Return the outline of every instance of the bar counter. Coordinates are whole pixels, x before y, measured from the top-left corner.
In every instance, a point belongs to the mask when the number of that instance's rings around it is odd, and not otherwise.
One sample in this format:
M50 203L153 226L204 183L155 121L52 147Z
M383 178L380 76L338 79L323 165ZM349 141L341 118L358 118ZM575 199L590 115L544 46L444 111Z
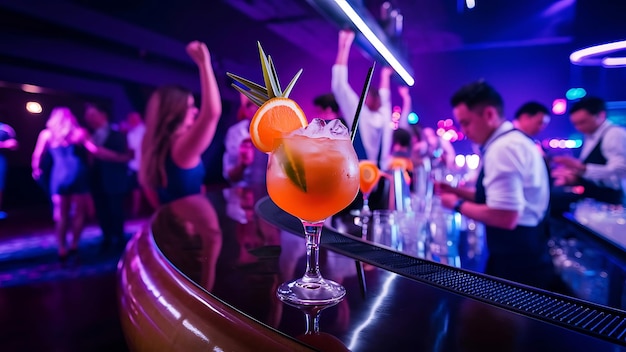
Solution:
M470 271L402 254L327 228L323 231L320 264L323 276L346 286L347 295L340 303L321 312L318 334L305 334L308 325L301 310L282 304L274 292L280 283L302 275L305 267L305 246L299 222L275 206L261 188L216 189L200 195L177 200L158 210L145 230L133 236L118 266L118 297L122 324L128 344L133 351L297 351L302 350L349 351L626 351L626 312L581 300L543 291Z

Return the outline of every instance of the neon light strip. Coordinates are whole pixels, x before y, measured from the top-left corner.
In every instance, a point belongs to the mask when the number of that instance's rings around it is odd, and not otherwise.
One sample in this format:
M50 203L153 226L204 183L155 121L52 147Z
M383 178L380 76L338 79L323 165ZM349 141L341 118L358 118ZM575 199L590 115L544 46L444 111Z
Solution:
M602 60L602 65L606 67L619 66L626 66L626 57L607 57Z
M615 51L626 49L626 40L623 41L620 41L603 44L590 47L572 52L570 56L570 61L572 64L583 65L598 65L604 62L600 57L608 54ZM626 58L610 58L613 59L626 59ZM610 66L609 64L604 66Z
M336 3L354 24L358 29L398 74L406 83L409 87L414 85L414 79L402 65L373 32L346 0L335 0Z

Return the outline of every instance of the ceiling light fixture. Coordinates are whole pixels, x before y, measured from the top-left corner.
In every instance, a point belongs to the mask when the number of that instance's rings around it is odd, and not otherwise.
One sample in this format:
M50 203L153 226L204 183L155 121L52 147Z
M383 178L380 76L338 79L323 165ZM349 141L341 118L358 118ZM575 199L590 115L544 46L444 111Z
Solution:
M602 65L605 67L622 67L626 66L626 57L605 57L602 61Z
M413 86L415 82L413 77L411 75L387 47L374 33L365 22L346 0L335 0L335 2L358 29L379 53L389 64L408 86Z
M626 49L626 40L623 40L594 46L578 50L571 53L570 58L570 62L577 65L588 66L620 67L626 66L626 57L607 57L608 54L618 51Z
M26 103L26 110L31 113L34 114L40 114L43 110L41 105L40 104L40 103L34 101L30 101Z

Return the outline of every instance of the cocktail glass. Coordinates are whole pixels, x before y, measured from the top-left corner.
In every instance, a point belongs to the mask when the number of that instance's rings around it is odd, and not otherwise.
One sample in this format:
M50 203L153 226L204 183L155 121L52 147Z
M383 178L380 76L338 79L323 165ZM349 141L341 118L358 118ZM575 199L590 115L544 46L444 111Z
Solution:
M369 205L369 196L372 191L379 181L380 175L379 169L375 163L368 160L361 160L359 163L359 173L360 175L359 180L360 188L363 198L363 204L361 209L358 215L362 217L366 217L371 215L371 211Z
M300 219L304 228L306 248L306 269L303 277L281 284L277 290L277 295L281 301L295 306L332 305L342 300L346 293L345 288L340 284L322 277L319 265L319 253L320 237L325 220L348 206L354 200L359 188L359 170L357 157L345 127L335 128L341 122L331 122L324 129L324 121L320 122L316 119L307 128L307 135L293 134L277 139L277 147L270 153L266 179L268 194L275 204L288 213ZM342 129L345 133L335 135L331 138L318 135L309 132L317 129L335 130Z

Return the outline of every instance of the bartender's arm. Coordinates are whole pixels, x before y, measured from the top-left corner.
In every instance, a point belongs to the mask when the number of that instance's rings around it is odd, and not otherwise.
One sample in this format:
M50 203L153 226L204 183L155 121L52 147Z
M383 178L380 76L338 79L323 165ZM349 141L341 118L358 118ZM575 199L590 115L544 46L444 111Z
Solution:
M620 188L620 180L626 178L626 130L619 128L612 128L606 132L602 142L601 149L603 154L607 161L606 164L585 164L579 159L569 156L557 156L553 157L553 162L558 166L552 170L552 175L556 180L554 185L574 185L579 183L578 180L580 178L615 188Z
M443 193L439 196L441 197L442 205L447 208L456 210L463 215L489 226L510 230L514 229L517 225L519 214L517 210L508 210L491 208L485 204L478 204L474 202L458 196L452 193Z
M475 189L471 188L458 187L454 187L447 183L443 182L436 182L434 186L435 188L435 193L438 194L450 193L455 195L461 199L473 201L475 198Z

